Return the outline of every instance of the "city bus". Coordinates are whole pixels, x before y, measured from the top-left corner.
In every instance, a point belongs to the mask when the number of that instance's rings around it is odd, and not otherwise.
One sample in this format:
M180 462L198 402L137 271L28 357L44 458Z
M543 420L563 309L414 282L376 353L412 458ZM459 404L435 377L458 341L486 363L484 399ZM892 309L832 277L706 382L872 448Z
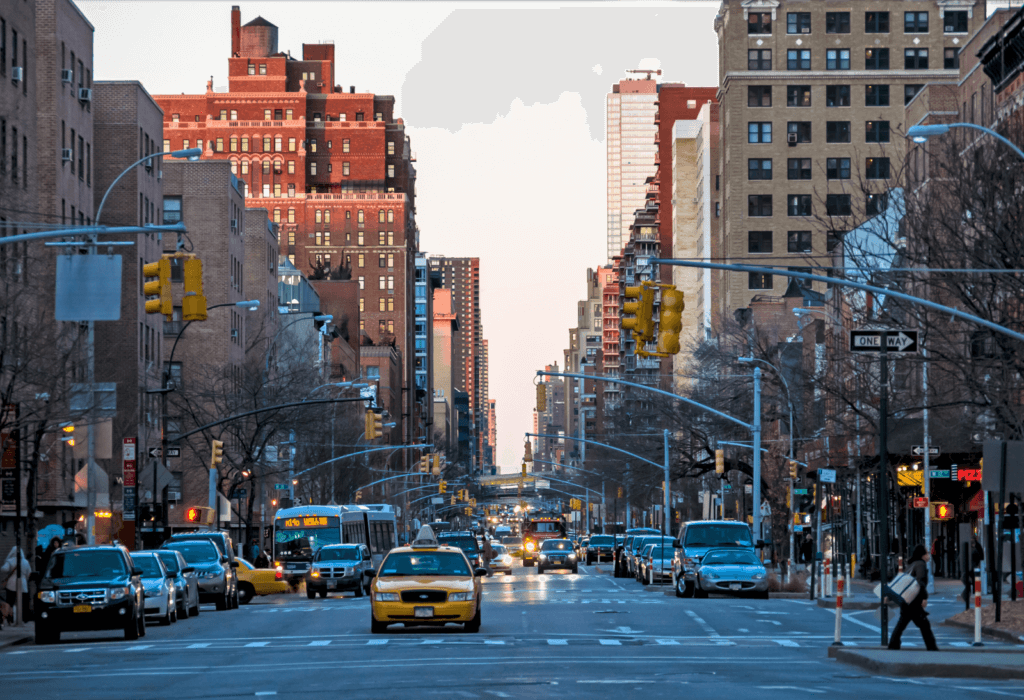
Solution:
M374 565L378 566L390 549L396 546L396 518L394 508L386 504L366 505L353 504L344 506L322 505L308 505L278 510L274 519L274 564L290 582L295 583L309 570L314 555L323 546L331 544L355 543L366 544L370 550Z

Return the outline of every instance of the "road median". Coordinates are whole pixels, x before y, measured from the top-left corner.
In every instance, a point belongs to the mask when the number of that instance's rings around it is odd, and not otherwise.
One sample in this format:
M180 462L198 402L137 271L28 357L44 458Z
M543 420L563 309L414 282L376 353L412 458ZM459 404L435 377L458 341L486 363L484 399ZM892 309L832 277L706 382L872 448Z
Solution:
M976 678L996 680L1024 679L1024 650L978 650L969 648L933 651L919 650L892 650L881 648L854 648L829 646L828 658L886 676L911 677Z

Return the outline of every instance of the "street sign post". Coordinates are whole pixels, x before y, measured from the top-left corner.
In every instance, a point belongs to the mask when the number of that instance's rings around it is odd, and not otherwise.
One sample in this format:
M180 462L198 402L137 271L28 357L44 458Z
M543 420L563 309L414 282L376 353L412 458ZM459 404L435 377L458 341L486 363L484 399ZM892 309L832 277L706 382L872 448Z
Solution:
M900 330L896 329L880 330L871 329L867 330L850 330L850 352L873 352L877 353L881 351L882 333L886 334L887 351L906 354L918 353L920 348L919 339L919 334L917 330Z
M912 455L917 456L924 456L925 452L924 446L920 445L913 445L911 451ZM937 446L929 445L928 450L928 457L936 457L940 455L940 450Z

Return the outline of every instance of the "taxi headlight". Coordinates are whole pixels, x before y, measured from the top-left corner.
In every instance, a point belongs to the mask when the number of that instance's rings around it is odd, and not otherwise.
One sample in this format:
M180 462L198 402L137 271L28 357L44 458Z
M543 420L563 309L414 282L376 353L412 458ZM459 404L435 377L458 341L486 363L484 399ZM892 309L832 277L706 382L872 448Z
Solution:
M377 593L376 598L378 602L399 602L400 598L399 593Z
M55 596L54 591L40 591L38 595L39 600L45 603L52 604L55 602Z
M463 592L461 593L453 593L449 594L448 598L449 602L462 602L469 601L473 600L473 592Z

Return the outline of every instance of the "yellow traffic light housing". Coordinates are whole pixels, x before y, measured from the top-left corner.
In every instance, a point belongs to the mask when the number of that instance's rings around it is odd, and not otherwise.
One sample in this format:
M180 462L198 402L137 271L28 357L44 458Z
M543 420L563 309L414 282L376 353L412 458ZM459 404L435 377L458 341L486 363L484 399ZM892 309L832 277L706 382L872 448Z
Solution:
M523 462L532 462L533 460L532 446L528 438L524 443L524 455Z
M219 465L223 462L224 445L223 441L215 439L211 441L211 452L210 469L213 470L217 469Z
M381 413L373 412L373 428L375 437L382 437L384 428L383 423L383 417Z
M623 330L631 331L638 344L652 341L654 337L653 308L655 291L653 283L646 281L639 286L626 287L624 293L626 299L636 299L636 301L628 301L623 304L622 313L632 315L636 318L622 318L621 325Z
M143 293L145 297L158 297L154 299L147 299L145 303L145 310L147 314L152 313L164 314L168 321L173 321L173 303L171 291L171 263L169 257L163 257L159 261L143 265L143 274L145 281L143 287Z
M202 261L194 256L188 256L183 263L183 282L182 317L184 321L205 321L207 317L207 302L203 292Z
M798 475L798 464L794 461L789 461L790 473L790 479L794 481L794 482L798 480L799 476Z
M442 494L447 492L447 482L443 480L439 482L439 493L443 493Z
M368 410L365 415L364 430L364 436L366 440L371 440L377 438L376 429L376 422L374 418L375 413L371 410Z
M357 490L355 498L356 502L360 502L362 499L362 490Z
M931 520L948 520L953 518L954 514L953 508L949 503L939 502L934 502L929 505L930 515Z
M456 503L456 495L454 494L451 495L450 505L453 505L453 507Z
M681 315L685 308L684 294L672 286L663 286L661 296L659 315L658 346L658 354L675 355L680 351L680 344L679 335L682 329Z
M420 457L419 468L420 472L430 472L429 459L429 455L424 455Z
M440 457L439 453L434 453L432 456L432 474L435 476L440 476L441 470L440 461Z
M724 450L720 449L715 449L715 473L720 477L724 476L725 468Z
M538 413L544 413L546 410L546 385L542 382L537 384L536 389L536 409Z

